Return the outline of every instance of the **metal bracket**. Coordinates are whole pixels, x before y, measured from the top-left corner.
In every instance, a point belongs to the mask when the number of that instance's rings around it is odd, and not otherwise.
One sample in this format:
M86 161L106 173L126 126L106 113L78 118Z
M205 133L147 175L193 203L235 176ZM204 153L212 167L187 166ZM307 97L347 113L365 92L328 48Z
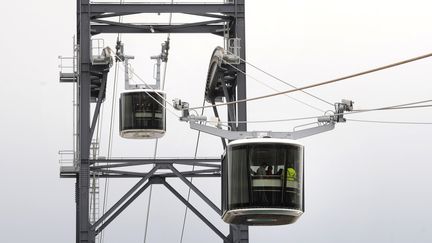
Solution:
M332 130L335 128L335 123L333 122L328 123L314 127L296 131L290 132L283 132L261 131L231 131L200 124L194 121L190 121L190 129L197 130L209 134L230 140L244 139L253 138L270 138L293 139L298 139L318 134L324 132Z
M130 82L133 76L134 75L130 75L131 70L133 73L132 69L131 64L130 66L129 60L134 59L134 56L127 56L123 55L122 54L125 67L125 90L130 90L139 88L138 85L131 85Z
M254 138L270 138L293 139L299 139L311 136L335 129L335 124L339 122L345 122L346 120L343 116L345 111L353 111L353 101L349 100L344 100L340 103L336 103L335 106L336 113L319 117L317 122L318 126L290 132L257 131L234 131L221 129L220 126L214 127L199 123L208 121L206 116L195 116L189 114L189 103L183 102L179 99L173 100L174 108L182 111L182 117L180 117L180 121L185 121L190 123L190 128L199 131L212 135L226 139L231 140Z
M336 103L335 106L335 113L336 111L335 118L335 122L346 122L346 120L343 116L345 111L353 111L353 101L349 100L341 99L343 100L339 103Z

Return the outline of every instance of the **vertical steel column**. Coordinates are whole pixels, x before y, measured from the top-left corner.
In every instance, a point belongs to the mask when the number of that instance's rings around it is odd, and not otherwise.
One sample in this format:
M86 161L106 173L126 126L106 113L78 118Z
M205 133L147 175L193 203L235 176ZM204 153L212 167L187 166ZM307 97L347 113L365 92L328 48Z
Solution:
M240 58L245 61L246 57L246 45L245 22L245 0L236 0L236 9L238 14L236 18L235 29L235 37L240 38ZM246 99L246 75L240 72L237 72L237 100ZM238 103L237 109L238 115L237 117L239 121L247 121L247 106L246 102ZM238 126L238 131L247 131L247 123L239 123ZM246 65L242 60L238 66L238 68L244 72L246 72Z
M235 0L236 7L235 26L233 31L230 31L230 37L235 38L240 38L240 58L245 61L246 57L246 46L245 23L245 0ZM233 243L248 243L249 241L248 226L240 225L230 225L230 233L231 239ZM246 75L238 71L237 74L236 99L239 100L246 99ZM238 121L247 121L247 106L246 102L237 104L237 117ZM237 131L247 131L247 123L239 123L237 127ZM244 72L246 72L246 65L242 60L237 67Z
M75 194L76 212L76 231L75 238L76 236L75 242L78 243L79 243L79 219L78 221L79 217L79 178L77 175L75 186Z
M77 230L79 239L76 242L83 243L94 243L94 234L90 231L89 214L89 189L90 179L89 162L90 144L91 140L90 135L90 81L91 52L90 17L90 12L84 12L84 9L90 10L90 5L89 0L78 0L78 20L77 18L78 27L77 31L79 37L78 41L79 47L79 89L79 124L79 140L78 145L79 149L79 153L78 196L78 206L77 220L78 226Z
M234 225L230 227L230 231L231 239L232 243L247 243L249 242L248 226L240 225Z
M79 174L77 174L76 179L75 188L75 192L76 214L76 235L75 233L76 240L75 238L76 243L79 243L79 211L80 213L79 206ZM76 15L77 23L76 21L77 28L77 32L76 34L77 38L76 42L77 46L77 58L79 59L80 32L80 1L78 0L76 2ZM77 102L79 102L78 98L80 92L78 83L79 81L80 60L79 60L77 60L77 73L78 71L77 78ZM77 118L76 116L77 122L77 134L80 134L79 133L79 113L79 104L77 107ZM78 135L76 141L77 151L79 151L79 135ZM76 155L77 157L77 154L75 154L74 159Z

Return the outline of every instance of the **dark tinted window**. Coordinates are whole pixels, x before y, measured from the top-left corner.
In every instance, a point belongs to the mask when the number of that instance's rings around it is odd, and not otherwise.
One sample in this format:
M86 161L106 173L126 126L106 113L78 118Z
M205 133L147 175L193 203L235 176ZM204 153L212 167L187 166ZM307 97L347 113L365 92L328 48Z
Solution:
M141 129L150 129L165 130L165 110L161 104L165 105L165 101L161 98L165 96L160 92L161 97L154 92L133 92L129 93L122 93L120 101L120 130Z
M229 209L245 208L250 207L276 207L283 208L302 209L303 193L303 147L295 145L262 143L262 144L233 145L227 154L228 158L227 175L228 185L228 205Z

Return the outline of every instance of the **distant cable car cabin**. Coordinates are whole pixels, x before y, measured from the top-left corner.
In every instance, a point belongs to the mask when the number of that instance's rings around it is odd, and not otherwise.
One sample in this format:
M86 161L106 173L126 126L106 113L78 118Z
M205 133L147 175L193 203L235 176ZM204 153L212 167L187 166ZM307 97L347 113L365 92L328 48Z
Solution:
M166 133L166 117L165 104L166 96L165 92L159 90L145 89L136 89L134 90L129 90L121 94L120 101L120 136L124 138L139 139L161 138Z
M161 85L161 63L167 61L169 45L169 41L166 41L162 46L161 54L150 57L156 61L153 77L157 80L155 85L141 84L132 84L131 80L135 74L132 70L129 60L134 59L134 57L122 54L125 67L125 92L122 93L120 99L120 136L124 138L135 139L150 139L161 138L166 133L166 93L160 89ZM123 46L119 47L123 52Z
M294 223L304 212L304 186L303 169L304 147L298 141L287 139L263 138L255 138L251 139L242 139L236 140L228 144L223 156L222 181L222 198L223 220L228 223L232 224L253 225L278 225Z

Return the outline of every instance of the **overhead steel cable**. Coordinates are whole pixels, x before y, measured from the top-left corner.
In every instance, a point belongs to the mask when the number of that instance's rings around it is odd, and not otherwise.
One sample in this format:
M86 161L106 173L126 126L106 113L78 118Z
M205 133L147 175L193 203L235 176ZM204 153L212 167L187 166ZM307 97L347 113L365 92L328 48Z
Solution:
M414 102L407 103L398 105L389 106L380 108L366 109L360 109L354 110L351 112L345 114L352 114L366 112L374 111L387 110L406 109L418 108L422 108L431 107L432 105L418 105L432 102L432 99L428 99L430 100L425 100Z
M129 69L129 73L130 71L134 76L138 78L138 80L144 84L149 89L153 91L155 91L155 89L154 89L137 74L132 70ZM173 104L170 102L164 97L158 93L156 92L157 95L165 102L173 108L174 108ZM157 102L157 103L165 108L170 111L166 106L162 104L156 99L150 95L149 95L153 100ZM179 117L175 114L174 112L175 116ZM142 91L146 92L148 94L145 90ZM125 68L127 68L126 65Z
M312 116L308 117L292 118L283 119L265 120L247 121L232 121L230 122L226 121L222 121L218 123L227 124L234 124L239 123L243 124L248 123L246 124L259 123L272 123L281 122L296 121L305 120L316 119L320 117L321 116Z
M157 103L164 108L170 113L176 117L179 118L179 116L172 110L167 106L163 104L151 95L145 90L141 90L144 92L152 99ZM148 84L138 75L132 70L129 69L129 71L143 83L149 89L153 91L156 91ZM170 102L157 92L154 93L159 96L164 102L168 104L172 107L174 108L173 104ZM127 68L125 65L124 68Z
M148 202L146 214L146 219L144 235L144 241L142 242L146 243L148 231L148 226L150 211L152 195L152 191L153 185L150 185ZM161 86L161 90L164 90L166 82L167 64L167 62L165 62L163 74L163 78ZM155 160L157 156L158 146L159 139L157 138L155 142L155 146L153 159L154 158ZM167 110L178 118L180 117L177 115L162 104L159 103L153 96L149 95L150 97ZM143 82L146 86L153 90L150 85L146 84L144 80L139 77L133 70L130 71L134 74L133 75L137 76L139 80ZM154 92L160 97L167 103L173 107L173 105L157 92ZM172 22L172 12L170 12L169 23L170 26ZM170 39L170 33L168 33L167 38L168 45L169 45ZM170 4L173 4L174 0L172 0ZM124 67L127 68L129 67Z
M227 62L224 62L228 65L232 67L236 70L249 77L268 88L274 90L272 91L281 92L262 81L249 74L248 74L242 70ZM296 101L313 109L321 112L325 112L325 111L319 108L302 101L289 95L285 94L285 96Z
M143 242L145 243L147 239L148 227L149 218L151 205L152 193L152 186L154 185L150 185L149 192L148 202L147 206L146 217L145 225L144 236L144 240ZM155 143L154 154L153 159L155 160L157 155L158 145L158 143L159 139L156 139Z
M203 108L209 108L228 105L235 104L263 99L281 95L291 93L308 89L325 85L338 82L356 77L362 76L368 74L387 69L405 64L420 60L431 57L432 53L424 55L405 60L376 68L361 72L349 75L334 79L301 87L302 88L296 88L289 90L275 93L256 97L229 102L199 107L195 107L189 108L191 110Z
M414 102L403 104L390 106L378 108L367 109L355 110L351 112L339 113L331 114L334 115L349 115L368 112L377 111L383 111L409 109L425 108L432 107L432 103L431 105L415 105L417 104L421 104L428 103L432 102L432 100L426 100L422 101ZM297 121L304 120L317 119L323 116L308 116L310 117L291 118L283 119L265 120L249 121L223 122L219 122L223 124L236 123L271 123L280 122Z
M113 129L113 125L115 117L115 108L117 99L115 98L117 93L117 87L119 70L119 66L117 61L116 60L115 66L115 70L113 88L113 96L110 121L109 134L108 149L107 156L108 160L112 155L112 147ZM105 212L107 207L109 190L109 178L105 178L103 199L102 214L102 216ZM104 241L104 229L100 234L99 243L103 243ZM117 42L121 41L122 36L119 32L117 35ZM117 20L121 23L123 20L123 16L119 16ZM120 4L123 4L124 0L120 0Z
M359 122L366 123L373 123L390 124L408 125L432 125L432 122L421 122L403 121L388 121L374 120L370 120L352 119L347 119L347 121Z
M178 118L180 117L174 112L175 111L170 110L167 106L163 104L151 95L145 90L141 90L144 92L152 99L157 103L160 105L173 115ZM139 81L143 83L146 87L147 88L153 91L155 91L156 90L152 88L151 85L147 84L134 70L130 69L129 68L129 72L133 74L134 76L138 78ZM160 97L163 101L169 105L174 108L173 104L170 102L164 97L157 92L155 92L156 95ZM114 53L113 50L109 47L108 47L111 53ZM124 63L123 64L124 68L128 68ZM115 57L119 57L115 54L114 55ZM163 81L165 84L165 79Z
M376 108L379 109L398 109L399 107L408 108L412 107L413 108L420 108L424 106L414 106L417 105L432 102L432 99L428 100L425 100L414 102L409 103L400 105L396 105L388 107L380 108ZM369 111L372 109L355 109L352 111L356 112ZM428 107L427 105L426 107Z
M113 142L112 144L113 134L113 125L115 117L115 112L116 100L117 90L118 76L119 66L117 62L115 64L115 70L113 86L113 98L112 103L110 120L109 133L108 145L107 158L111 158L112 154L112 148ZM109 178L105 178L104 195L102 210L102 214L104 214L107 207L108 196L109 186ZM100 234L99 242L102 243L104 242L104 229Z
M185 227L188 210L188 207L185 206L185 209L183 221L181 233L180 242L181 243L183 242ZM198 131L195 147L194 158L195 159L197 158L197 154L200 140L201 132L202 131ZM191 189L189 186L188 191L187 197L187 201L188 203L190 199ZM201 111L201 116L203 116L204 112L204 107ZM192 170L193 172L195 169L195 165L193 165ZM193 177L190 178L191 183L193 183ZM204 105L205 103L205 99L204 97L203 104Z
M144 84L149 89L153 91L155 91L155 89L154 89L146 82L136 73L132 70L129 70L134 76L138 78L138 80ZM164 101L169 105L174 108L173 104L170 102L164 97L158 93L156 92L157 95ZM152 99L156 101L162 106L165 108L167 108L167 107L159 103L156 99L152 97ZM145 89L144 92L146 92ZM126 66L125 68L127 68ZM165 80L164 81L165 83Z
M188 209L189 208L185 207L184 217L182 227L180 239L180 243L184 242L183 241L185 227ZM197 139L196 142L194 155L194 159L198 158L197 157L198 148L200 139L201 131L198 131ZM166 63L164 67L164 74L162 84L163 88L166 82L166 79L167 63ZM187 198L188 203L190 199L191 189L189 186L187 197ZM169 25L171 25L172 21L172 11L170 14L169 21ZM168 33L167 40L169 43L170 39L170 33ZM201 116L202 116L204 112L204 107L201 112ZM195 165L193 165L192 170L193 172L195 169ZM193 181L193 177L190 178L191 184ZM172 103L166 102L169 104L173 107ZM147 231L147 226L148 224L146 222L146 233ZM205 103L205 98L203 101L203 106ZM172 0L171 3L172 5L174 1Z
M298 88L290 83L279 78L274 75L271 74L247 61L246 60L239 57L239 59L243 62L260 71L265 74L282 83L293 88ZM314 98L332 106L333 106L333 103L332 103L317 96L306 91L302 91L304 90L300 91ZM228 53L232 54L234 54L228 51L227 51Z

